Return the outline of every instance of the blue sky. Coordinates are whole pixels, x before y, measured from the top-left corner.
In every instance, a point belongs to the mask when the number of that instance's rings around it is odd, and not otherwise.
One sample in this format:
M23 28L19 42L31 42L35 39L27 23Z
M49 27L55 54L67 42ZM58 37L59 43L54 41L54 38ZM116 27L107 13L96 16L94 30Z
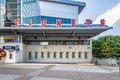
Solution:
M120 0L73 0L76 1L85 2L86 4L86 6L79 16L79 23L81 24L85 22L85 19L90 18L92 21L93 19L93 22L97 23L97 20L100 18L106 18L104 19L109 21L106 21L107 23L107 25L112 26L113 26L113 29L105 32L101 34L101 36L108 35L120 35L120 14L118 16L118 13L120 13L120 4ZM106 14L108 17L105 17ZM116 18L113 17L116 16ZM111 19L113 20L110 20Z
M81 20L80 18L81 22L80 20L81 23L84 19L89 18L93 20L94 21L99 15L104 13L105 12L109 9L110 9L117 5L120 1L120 0L75 0L78 1L86 2L86 6L80 15ZM83 19L83 20L82 21L82 19Z

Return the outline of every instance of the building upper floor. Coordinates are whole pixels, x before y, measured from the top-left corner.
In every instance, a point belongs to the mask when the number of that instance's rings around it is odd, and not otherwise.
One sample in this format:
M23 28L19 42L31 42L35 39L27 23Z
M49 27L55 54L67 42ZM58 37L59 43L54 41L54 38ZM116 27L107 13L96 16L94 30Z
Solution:
M50 24L56 24L56 20L59 19L60 19L62 24L71 24L71 20L74 19L75 19L77 24L78 20L78 16L85 6L86 4L84 2L80 2L67 0L0 0L0 27L12 27L10 26L15 25L15 19L17 18L19 20L19 24L28 24L29 20L32 19L32 24L41 24L41 20L44 19L46 19L47 22L45 23Z

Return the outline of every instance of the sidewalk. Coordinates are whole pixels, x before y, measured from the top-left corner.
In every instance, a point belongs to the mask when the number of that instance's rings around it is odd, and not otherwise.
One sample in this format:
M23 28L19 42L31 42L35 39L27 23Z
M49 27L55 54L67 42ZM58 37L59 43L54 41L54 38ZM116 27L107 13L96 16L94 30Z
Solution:
M0 65L0 80L120 80L120 78L118 72L118 67L102 66L96 66L93 64L87 64L89 63L85 64L38 64L32 63L34 64L30 63L24 63L20 64L4 64Z

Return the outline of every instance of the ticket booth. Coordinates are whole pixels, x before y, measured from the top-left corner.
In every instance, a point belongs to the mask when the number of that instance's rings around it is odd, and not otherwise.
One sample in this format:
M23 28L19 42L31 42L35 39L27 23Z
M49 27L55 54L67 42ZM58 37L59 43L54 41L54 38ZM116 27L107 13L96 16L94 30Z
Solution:
M19 55L17 54L17 50L16 46L3 46L3 48L6 53L6 58L5 63L15 63L19 61Z

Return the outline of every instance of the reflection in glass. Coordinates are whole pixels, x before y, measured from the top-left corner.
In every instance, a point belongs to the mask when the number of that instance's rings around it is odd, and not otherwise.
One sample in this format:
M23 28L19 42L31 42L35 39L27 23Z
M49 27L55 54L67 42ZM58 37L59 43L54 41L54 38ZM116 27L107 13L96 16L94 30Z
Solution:
M14 25L14 19L17 18L19 19L19 24L21 21L21 16L20 18L21 14L21 8L20 1L22 0L0 0L0 26L2 27L6 26L4 27L12 27L10 26ZM17 3L17 1L18 1L18 2Z

